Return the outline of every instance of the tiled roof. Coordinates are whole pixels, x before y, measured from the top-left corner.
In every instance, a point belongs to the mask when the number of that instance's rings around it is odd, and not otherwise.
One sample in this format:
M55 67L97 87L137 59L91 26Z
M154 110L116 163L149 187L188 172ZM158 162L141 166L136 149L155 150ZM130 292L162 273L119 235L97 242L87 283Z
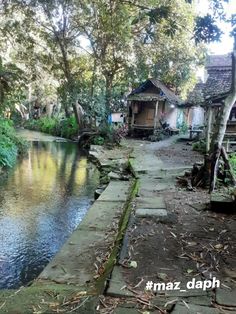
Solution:
M217 70L219 69L212 70L208 73L209 75L204 87L204 96L206 100L210 98L214 98L223 94L225 94L229 92L231 88L232 74L232 68L226 68L228 69L223 69Z
M231 68L232 64L232 59L231 54L226 54L224 55L209 55L206 60L206 65L204 66L208 69L213 68L220 68L220 67L224 68L229 67Z
M205 84L200 83L195 86L194 90L190 93L186 102L188 104L198 104L203 103L208 100L216 100L222 98L230 92L232 79L232 58L230 53L226 55L212 55L207 57L206 66L207 71L208 75L207 80Z
M197 83L194 88L189 94L187 99L187 103L194 104L200 104L204 102L204 93L203 95L204 86L205 84L201 82L199 83Z

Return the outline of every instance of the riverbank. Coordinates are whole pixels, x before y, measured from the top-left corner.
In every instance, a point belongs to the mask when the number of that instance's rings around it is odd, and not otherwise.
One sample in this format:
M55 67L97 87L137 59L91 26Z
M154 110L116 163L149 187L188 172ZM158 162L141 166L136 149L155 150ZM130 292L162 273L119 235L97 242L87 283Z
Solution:
M117 170L121 173L127 168L130 149L117 149L112 159L111 156L111 150L101 150L101 147L93 147L92 154L103 171L106 177L110 178L110 181L106 188L99 198L88 211L84 219L52 261L46 267L39 277L31 286L17 290L3 290L0 294L0 313L32 313L32 308L34 312L46 313L50 313L57 310L67 313L77 307L81 308L82 313L93 313L95 309L94 301L98 302L98 295L102 294L105 288L110 273L116 260L119 249L128 220L130 212L130 202L136 190L136 181L126 175L120 181L111 170ZM85 302L81 305L81 301Z

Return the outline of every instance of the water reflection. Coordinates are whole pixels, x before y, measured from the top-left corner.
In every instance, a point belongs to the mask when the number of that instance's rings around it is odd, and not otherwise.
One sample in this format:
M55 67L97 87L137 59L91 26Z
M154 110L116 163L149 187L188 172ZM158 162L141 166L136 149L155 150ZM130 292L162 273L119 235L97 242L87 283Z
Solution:
M15 288L35 278L52 257L59 249L84 216L93 199L93 193L98 183L98 173L94 166L88 163L86 156L79 150L76 144L70 143L42 142L32 142L27 156L19 162L6 179L0 183L0 288Z

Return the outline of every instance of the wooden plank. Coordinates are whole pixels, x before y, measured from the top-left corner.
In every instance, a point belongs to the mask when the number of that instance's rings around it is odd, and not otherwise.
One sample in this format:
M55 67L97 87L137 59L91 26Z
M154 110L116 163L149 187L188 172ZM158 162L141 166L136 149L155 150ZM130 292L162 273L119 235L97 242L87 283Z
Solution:
M134 104L131 104L132 113L131 124L131 129L133 127L134 123Z

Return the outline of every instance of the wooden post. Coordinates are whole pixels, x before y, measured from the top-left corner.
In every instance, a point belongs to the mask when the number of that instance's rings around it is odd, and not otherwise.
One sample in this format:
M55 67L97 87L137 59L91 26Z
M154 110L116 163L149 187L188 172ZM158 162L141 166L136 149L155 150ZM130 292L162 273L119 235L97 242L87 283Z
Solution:
M132 112L131 125L131 130L133 128L134 122L134 105L132 101L131 106Z
M209 107L208 112L207 126L206 137L206 153L208 153L210 149L211 139L211 134L212 124L213 108L211 107Z
M158 118L158 101L156 101L155 109L154 122L154 130L158 129L157 128Z
M226 146L226 152L228 153L230 150L230 141L231 140L227 139Z

